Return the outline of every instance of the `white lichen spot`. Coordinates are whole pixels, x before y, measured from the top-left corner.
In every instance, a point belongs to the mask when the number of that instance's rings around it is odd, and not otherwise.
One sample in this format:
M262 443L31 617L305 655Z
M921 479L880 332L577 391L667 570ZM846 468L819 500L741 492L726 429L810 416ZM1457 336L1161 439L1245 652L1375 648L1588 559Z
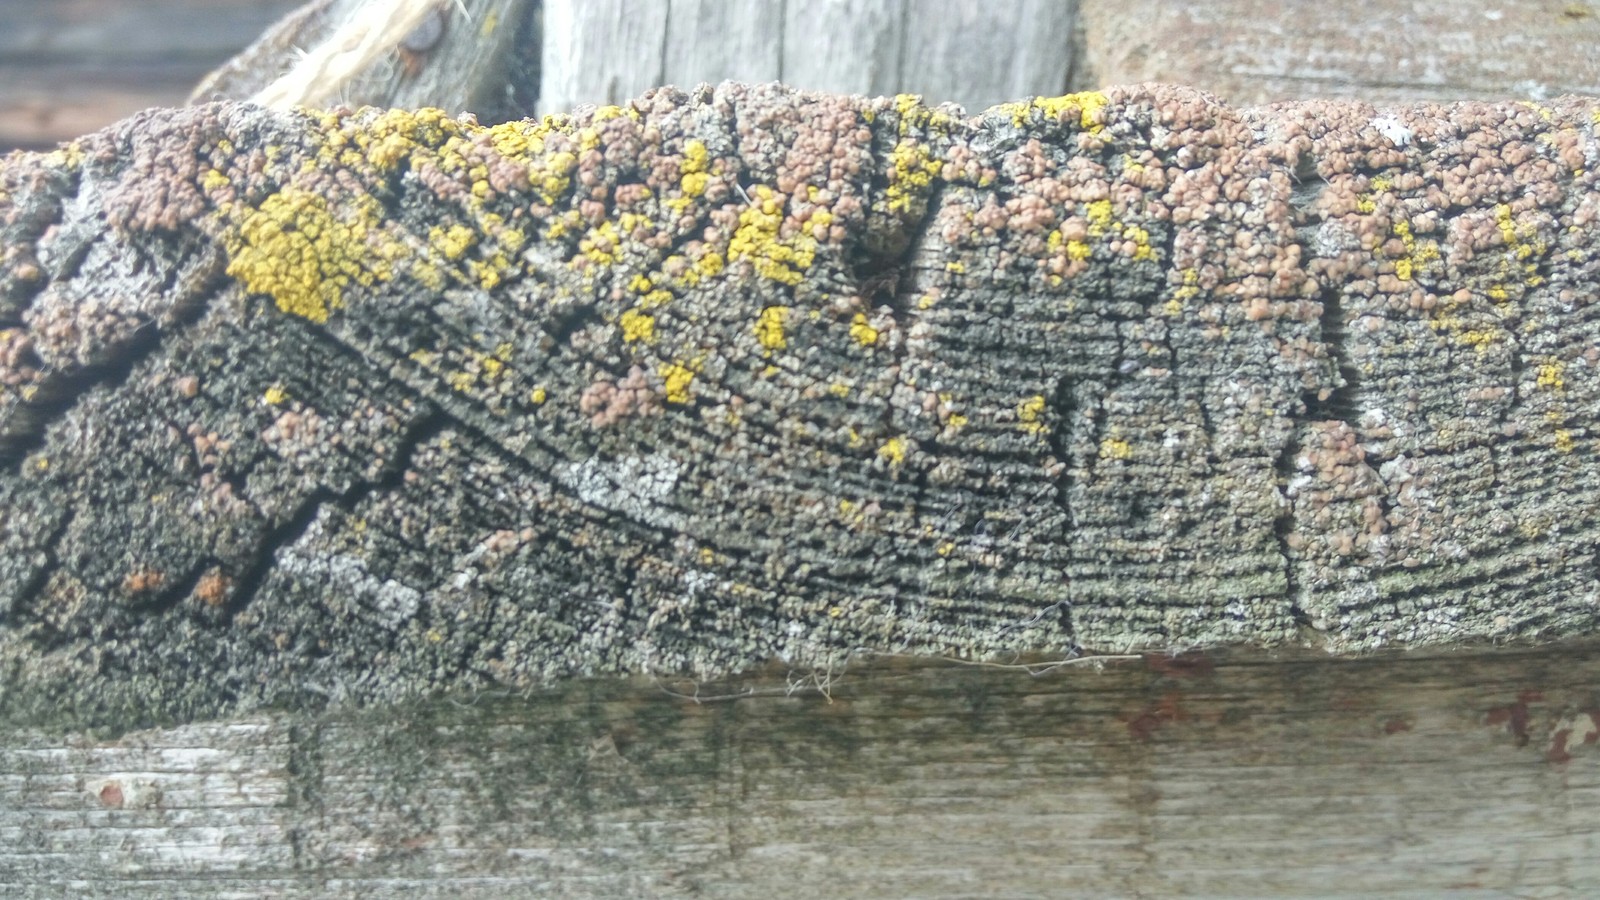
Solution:
M1384 115L1374 118L1371 124L1387 139L1398 148L1403 148L1409 145L1413 137L1413 131L1393 115Z
M556 471L557 480L573 491L582 502L653 524L672 525L682 517L663 503L673 490L680 476L683 465L665 453L658 452L642 456L632 456L615 459L591 457L580 462L561 465Z

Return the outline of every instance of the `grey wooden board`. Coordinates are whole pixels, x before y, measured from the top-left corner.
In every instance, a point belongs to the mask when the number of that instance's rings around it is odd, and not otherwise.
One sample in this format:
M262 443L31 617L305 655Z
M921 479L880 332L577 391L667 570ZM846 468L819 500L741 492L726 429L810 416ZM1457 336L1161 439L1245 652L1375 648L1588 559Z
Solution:
M338 104L407 107L439 107L455 113L469 110L495 122L532 113L532 94L520 86L526 57L538 57L537 1L533 0L454 0L437 6L438 38L426 47L385 49L359 75L307 104L321 106ZM315 0L284 19L195 88L190 102L252 98L296 64L306 50L318 46L369 4L369 0Z
M544 40L542 52L539 110L543 112L567 110L579 103L618 103L661 82L663 70L662 37L667 31L668 6L658 0L551 0L543 6Z
M195 81L296 5L294 0L75 0L0 0L0 152L17 146L42 147L92 131L145 107L179 104Z
M1349 659L1240 655L1153 657L1031 675L1019 669L866 660L835 676L826 695L775 670L727 683L580 681L520 696L480 695L374 712L274 713L105 738L24 730L0 735L0 897L77 896L502 897L750 897L1171 896L1194 897L1585 897L1600 889L1600 846L1593 812L1600 798L1599 648L1595 644Z
M862 94L920 93L932 103L951 101L975 109L1018 97L1061 94L1066 87L1077 3L1073 0L947 0L925 3L894 0L761 0L733 4L708 0L672 3L667 0L551 0L545 4L546 40L540 110L561 112L583 102L614 103L664 82L688 88L700 82L780 80L800 88Z
M1600 4L1587 0L1560 3L1553 0L1351 0L1337 3L1301 0L1085 0L1083 11L1086 40L1080 84L1156 81L1182 82L1214 92L1229 102L1247 104L1316 97L1357 97L1374 103L1458 99L1544 99L1567 93L1600 94Z

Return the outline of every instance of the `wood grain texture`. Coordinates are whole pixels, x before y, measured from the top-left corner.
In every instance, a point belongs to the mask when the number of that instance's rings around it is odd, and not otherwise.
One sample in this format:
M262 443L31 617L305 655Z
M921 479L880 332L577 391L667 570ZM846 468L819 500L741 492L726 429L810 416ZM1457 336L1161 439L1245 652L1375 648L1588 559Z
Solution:
M665 66L663 46L669 27L669 4L655 0L547 0L543 5L544 37L542 51L539 111L562 112L584 103L617 103L662 83Z
M178 105L195 82L296 5L297 0L151 0L132 4L123 0L3 0L0 4L0 152L15 147L43 148L91 132L146 107Z
M681 0L671 3L662 48L662 74L658 83L691 86L703 82L717 83L728 80L755 82L784 80L785 4L768 0L745 3L726 3L719 0Z
M969 657L1224 645L1313 645L1337 652L1591 634L1600 622L1600 492L1592 491L1600 400L1597 109L1593 100L1385 108L1331 102L1237 111L1187 88L1137 87L1015 104L967 121L902 98L872 100L732 84L494 129L427 111L272 112L239 104L152 113L52 154L13 156L0 170L0 508L1 712L20 721L137 724L331 700L385 703L448 689L596 673L739 671L773 658L822 671L860 650Z
M717 684L587 679L515 696L483 694L369 713L270 714L104 738L8 730L0 749L0 895L28 897L115 890L119 896L742 897L755 895L860 897L1083 896L1259 897L1588 896L1600 888L1594 809L1600 798L1600 651L1591 643L1516 650L1394 655L1357 660L1229 653L1149 657L1045 673L862 659L828 682L826 695L778 670Z
M974 110L1017 97L1062 93L1071 61L1076 2L1065 0L950 0L929 4L890 0L766 0L751 3L669 2L665 0L574 4L564 0L547 4L546 84L540 110L564 111L581 102L613 102L663 82L689 88L701 82L779 80L804 88L868 94L921 93L932 102L958 102Z
M1354 2L1231 0L1196 2L1084 0L1085 42L1079 81L1084 84L1174 80L1212 91L1232 103L1251 104L1315 97L1349 97L1375 103L1469 99L1545 99L1567 93L1600 94L1600 56L1591 50L1600 43L1600 6L1592 2L1550 2L1531 0L1465 4L1446 0L1358 0Z
M532 0L461 0L438 4L428 24L438 35L424 46L386 45L376 48L371 61L355 75L298 102L311 106L333 105L442 108L455 113L471 111L491 123L532 114L534 89L521 80L538 75L534 61L539 57L538 4ZM371 18L372 0L316 0L286 17L226 64L210 74L191 94L191 102L257 99L305 56L359 17Z
M879 0L820 0L814 3L785 3L783 63L785 81L799 88L844 93L858 93L871 96L890 95L911 90L903 77L905 3Z

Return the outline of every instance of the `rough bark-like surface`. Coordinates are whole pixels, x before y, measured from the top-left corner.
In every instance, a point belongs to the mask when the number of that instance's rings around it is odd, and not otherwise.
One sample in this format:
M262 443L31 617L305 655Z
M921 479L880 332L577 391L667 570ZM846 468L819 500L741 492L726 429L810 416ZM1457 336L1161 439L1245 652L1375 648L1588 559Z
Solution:
M493 682L521 685L571 673L738 670L771 658L825 668L858 651L980 656L1242 643L1309 642L1332 650L1590 633L1596 628L1595 305L1600 113L1592 100L1394 108L1328 102L1238 112L1181 87L1124 88L998 107L969 122L906 97L875 100L729 85L561 118L483 128L424 111L286 114L222 105L147 114L51 154L12 156L0 171L0 462L0 654L6 717L130 724L283 703L387 700Z
M1594 809L1600 798L1600 650L1592 641L1572 645L1351 659L1235 654L1160 656L1040 675L938 663L855 666L832 680L828 697L769 672L715 685L619 679L569 681L527 694L324 714L277 712L102 738L9 728L0 739L0 897L240 897L922 897L1594 897L1600 889Z

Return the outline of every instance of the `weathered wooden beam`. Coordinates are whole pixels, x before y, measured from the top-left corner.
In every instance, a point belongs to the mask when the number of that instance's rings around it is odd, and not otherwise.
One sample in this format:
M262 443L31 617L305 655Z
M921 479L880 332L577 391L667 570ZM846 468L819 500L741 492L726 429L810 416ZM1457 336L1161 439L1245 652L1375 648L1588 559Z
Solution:
M1600 115L1593 100L1392 108L1329 102L1237 111L1182 87L1122 88L1003 106L967 122L904 98L871 100L731 84L690 94L667 90L575 117L486 128L429 111L288 112L224 105L147 114L51 154L12 156L0 171L0 611L1 713L15 721L132 726L281 704L372 702L581 673L734 672L773 658L820 671L864 651L984 658L1192 646L1305 644L1337 651L1593 634L1597 614L1596 256Z
M332 106L438 107L455 113L471 111L490 123L531 115L536 94L539 47L539 4L530 0L314 0L284 19L195 88L190 101L247 100L280 109Z
M674 84L687 89L705 81L780 81L805 89L871 94L920 93L934 102L954 102L975 109L1017 97L1065 92L1074 51L1077 0L941 0L935 4L888 0L756 0L748 3L670 2L663 0L550 0L546 3L540 111L568 111L580 103L617 103L657 85Z
M16 146L43 149L98 129L146 107L179 105L194 83L296 5L296 0L145 0L81 0L42 2L38 0L0 0L0 153Z
M724 683L587 679L511 696L493 693L360 713L272 713L104 738L9 728L0 743L0 882L26 896L113 891L119 896L443 897L1058 896L1269 897L1588 896L1600 887L1593 808L1600 797L1600 650L1592 642L1516 650L1394 654L1349 661L1301 653L1161 656L1033 675L1014 669L859 659L827 681L827 695L776 670Z
M1211 91L1232 104L1251 105L1315 97L1355 99L1376 104L1465 99L1541 100L1569 93L1600 95L1600 55L1587 50L1600 42L1600 6L1591 1L1506 0L1489 4L1464 4L1450 0L1350 0L1338 3L1294 0L1082 0L1084 42L1076 72L1080 85L1158 81L1185 83Z

